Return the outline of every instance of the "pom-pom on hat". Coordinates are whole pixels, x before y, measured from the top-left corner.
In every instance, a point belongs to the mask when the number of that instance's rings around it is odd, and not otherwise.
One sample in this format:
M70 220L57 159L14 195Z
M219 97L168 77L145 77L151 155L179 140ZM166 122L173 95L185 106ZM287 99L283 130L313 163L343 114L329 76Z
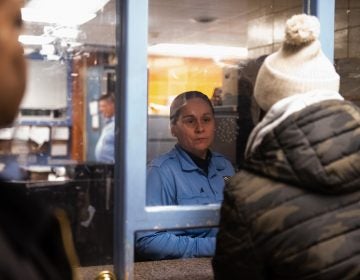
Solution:
M254 92L254 96L258 104L263 110L268 111L273 104L282 99L297 94L305 93L316 90L333 91L338 92L339 88L340 79L333 65L321 50L321 45L318 39L320 32L320 24L317 17L303 14L293 16L286 21L285 35L285 39L280 50L268 56L265 60L259 71L255 84Z

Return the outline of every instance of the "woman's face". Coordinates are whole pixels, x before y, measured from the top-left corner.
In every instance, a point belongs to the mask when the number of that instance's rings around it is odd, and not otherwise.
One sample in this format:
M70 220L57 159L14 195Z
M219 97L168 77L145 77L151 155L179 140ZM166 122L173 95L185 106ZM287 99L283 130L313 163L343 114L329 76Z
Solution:
M207 102L200 98L193 98L186 101L186 105L181 108L179 116L175 124L171 124L171 131L174 136L177 137L179 145L185 150L201 158L206 159L207 151L213 141L215 133L215 119L211 108Z
M25 90L26 75L25 66L25 59L23 53L23 47L18 41L18 37L21 31L22 24L20 8L22 7L23 2L19 0L0 0L0 111L1 115L0 120L0 127L6 126L12 123L17 114L19 106Z

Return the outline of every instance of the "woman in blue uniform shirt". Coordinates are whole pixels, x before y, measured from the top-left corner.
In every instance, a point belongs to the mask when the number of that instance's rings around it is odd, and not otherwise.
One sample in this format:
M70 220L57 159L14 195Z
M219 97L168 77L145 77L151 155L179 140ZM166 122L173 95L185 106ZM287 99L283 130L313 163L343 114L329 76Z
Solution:
M147 206L164 205L192 205L221 203L223 198L223 189L226 178L234 175L234 169L230 162L218 153L212 152L209 148L215 137L215 127L214 110L211 102L205 94L197 91L189 91L181 94L176 97L170 107L171 134L177 138L177 143L172 150L154 159L148 166L147 181ZM209 229L196 229L149 232L137 234L136 247L137 258L149 260L181 258L202 257L208 257L213 255L215 251L215 238L218 230L210 227Z

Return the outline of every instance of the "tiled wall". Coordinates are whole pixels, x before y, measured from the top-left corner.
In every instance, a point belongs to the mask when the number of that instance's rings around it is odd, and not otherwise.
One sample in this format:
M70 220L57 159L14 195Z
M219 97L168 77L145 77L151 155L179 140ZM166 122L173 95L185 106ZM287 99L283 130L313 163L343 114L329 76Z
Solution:
M360 1L356 0L336 0L335 25L335 62L336 68L341 77L340 93L347 99L352 101L359 105L360 105L360 97L359 93L360 87Z
M256 58L262 55L271 53L277 50L283 38L284 26L286 19L290 17L291 15L301 13L303 10L303 1L301 0L292 1L280 0L268 0L264 1L258 0L254 0L255 4L251 6L255 8L248 14L248 27L247 25L249 56L251 58Z
M360 39L360 1L356 0L336 0L335 35L335 58L341 59L339 58L360 57L360 45L359 47Z
M340 93L348 100L350 100L360 105L360 8L360 0L336 0L335 23L335 55L335 66L341 77ZM291 15L303 12L303 1L268 0L264 1L258 0L253 0L257 3L253 4L254 9L249 14L248 24L247 28L248 36L249 58L256 58L264 54L270 54L278 49L283 37L284 24Z

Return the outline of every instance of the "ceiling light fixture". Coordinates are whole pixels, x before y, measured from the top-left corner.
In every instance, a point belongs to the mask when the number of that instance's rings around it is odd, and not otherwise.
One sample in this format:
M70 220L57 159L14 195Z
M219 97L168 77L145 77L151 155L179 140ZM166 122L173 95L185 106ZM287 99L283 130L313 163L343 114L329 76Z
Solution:
M76 39L78 36L80 32L80 31L77 27L65 26L45 26L44 29L44 34L58 38Z
M192 45L182 44L172 44L163 43L148 47L148 54L151 55L182 57L203 58L211 58L216 60L227 59L244 59L248 57L248 52L247 48L240 47L220 46L214 45L196 44Z
M205 23L203 24L211 23L217 20L217 17L209 16L201 16L193 18L190 20L197 23Z
M70 13L69 17L65 16L60 12L53 11L39 10L31 8L22 8L21 13L22 11L22 19L25 21L34 22L59 24L67 26L73 26L80 25L95 18L96 14L92 13L80 14L75 15L74 13Z
M43 45L52 43L55 39L54 37L46 36L25 35L24 35L20 35L18 41L25 45Z
M77 1L69 0L32 0L27 3L25 7L21 9L22 17L23 21L36 22L53 23L68 26L74 26L83 24L88 21L92 19L96 16L96 12L104 7L110 0L75 0Z

